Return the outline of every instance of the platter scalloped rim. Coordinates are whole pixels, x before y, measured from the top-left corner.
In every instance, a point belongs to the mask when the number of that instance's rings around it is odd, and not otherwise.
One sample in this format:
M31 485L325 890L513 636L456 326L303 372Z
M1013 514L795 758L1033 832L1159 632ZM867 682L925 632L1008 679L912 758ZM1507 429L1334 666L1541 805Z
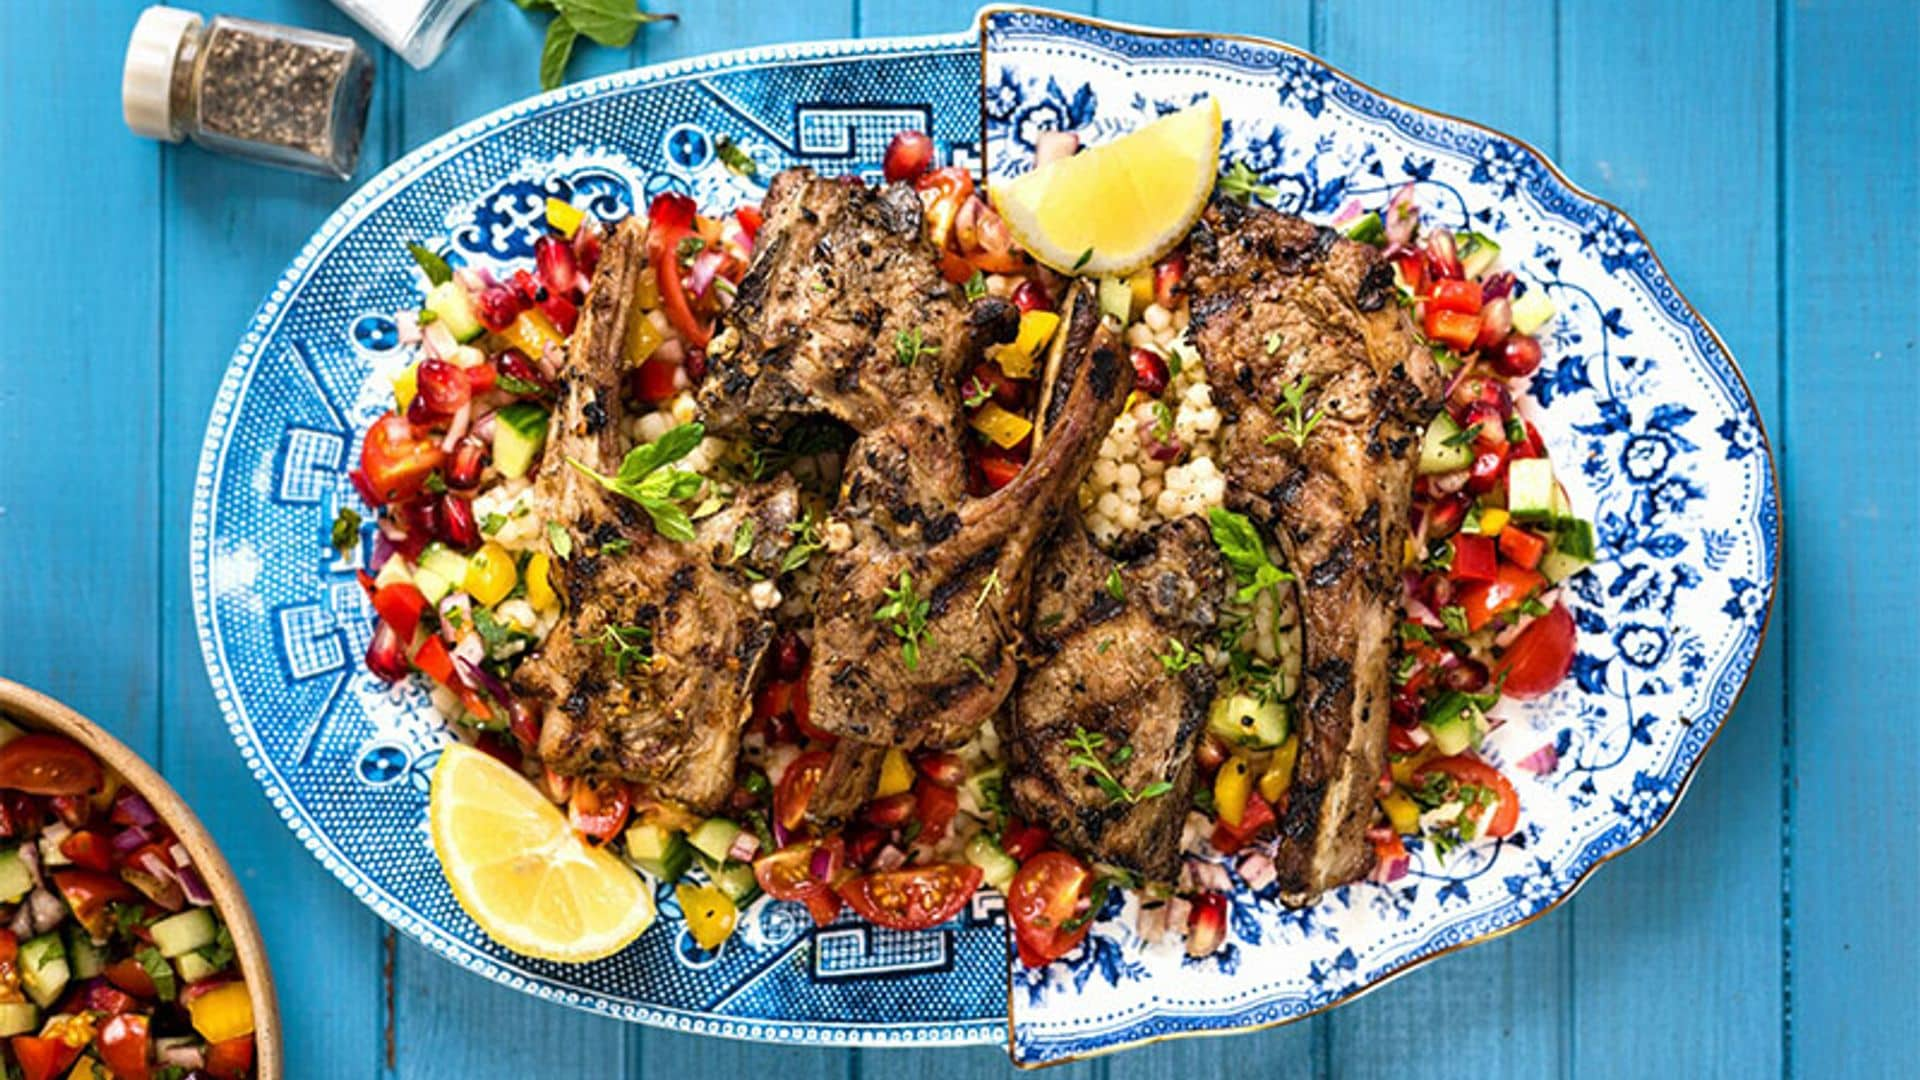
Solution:
M1779 551L1778 495L1762 423L1723 343L1679 294L1626 215L1574 187L1525 143L1384 97L1300 51L1250 38L1170 34L1011 7L983 9L977 33L779 46L703 56L581 83L489 114L414 151L359 189L304 245L251 321L217 394L196 479L190 549L196 627L217 700L247 765L289 827L326 867L383 918L462 967L550 1001L650 1024L730 1037L843 1045L927 1045L1008 1040L1017 1063L1046 1063L1167 1037L1268 1026L1332 1007L1420 962L1531 921L1567 898L1596 866L1648 836L1665 821L1738 694L1764 634ZM714 203L755 189L717 163L713 137L725 132L767 171L793 163L871 175L892 129L931 125L944 158L1006 173L1047 125L1112 134L1169 107L1206 79L1230 99L1228 152L1249 159L1283 207L1325 219L1349 197L1376 198L1410 180L1444 217L1536 243L1512 261L1565 309L1534 385L1556 461L1583 463L1569 485L1614 555L1574 589L1583 627L1576 686L1512 711L1491 752L1511 763L1544 738L1568 768L1522 784L1530 820L1521 838L1438 862L1416 849L1412 885L1355 885L1298 914L1236 877L1230 947L1199 965L1139 941L1117 899L1081 954L1036 974L1008 967L997 897L983 893L955 923L921 936L842 924L814 934L792 906L761 901L743 915L744 931L716 956L692 948L663 889L661 928L610 960L572 968L514 957L488 942L455 906L424 843L424 780L441 737L419 689L390 692L357 668L369 616L345 561L325 547L333 509L351 499L342 474L398 356L390 314L420 290L399 241L426 239L452 261L494 265L525 254L536 205L552 194L612 216L669 187ZM1185 64L1192 81L1173 86L1166 60Z

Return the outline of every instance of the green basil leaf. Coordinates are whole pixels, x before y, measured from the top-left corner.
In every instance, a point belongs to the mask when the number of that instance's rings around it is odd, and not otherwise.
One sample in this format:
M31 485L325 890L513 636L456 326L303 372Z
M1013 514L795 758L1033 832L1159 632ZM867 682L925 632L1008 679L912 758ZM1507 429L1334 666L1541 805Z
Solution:
M423 245L416 242L409 242L406 246L413 259L433 285L439 285L451 281L453 274L448 263L439 255Z
M551 0L559 13L579 34L603 46L621 48L630 44L640 25L673 18L669 15L650 14L639 10L637 0Z
M557 15L549 23L543 45L539 69L540 86L544 90L554 90L565 82L566 70L579 32L565 16Z

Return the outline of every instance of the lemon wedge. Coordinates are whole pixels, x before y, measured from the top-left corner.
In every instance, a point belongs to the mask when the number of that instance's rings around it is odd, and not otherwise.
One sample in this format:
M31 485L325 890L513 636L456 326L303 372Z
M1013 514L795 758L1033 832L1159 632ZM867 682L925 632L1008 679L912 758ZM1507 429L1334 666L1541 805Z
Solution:
M636 939L655 919L655 905L649 883L609 852L586 845L574 835L564 815L517 772L483 752L457 743L448 745L433 773L428 806L433 849L460 905L490 937L515 952L560 962L584 962L611 955Z
M1210 98L1199 104L1161 118L1121 138L1056 161L989 190L992 201L1016 241L1042 263L1061 273L1095 276L1122 276L1154 262L1178 244L1202 213L1215 183L1223 129L1218 102Z

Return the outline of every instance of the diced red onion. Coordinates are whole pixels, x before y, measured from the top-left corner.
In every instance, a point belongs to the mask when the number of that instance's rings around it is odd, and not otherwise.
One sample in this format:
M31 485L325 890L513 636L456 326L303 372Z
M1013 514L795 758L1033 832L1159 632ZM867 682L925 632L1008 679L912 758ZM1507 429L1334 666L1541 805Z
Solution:
M1444 628L1444 622L1422 601L1410 591L1403 597L1403 606L1408 617L1423 626L1430 628Z
M1165 920L1168 927L1175 927L1184 928L1189 924L1191 917L1191 902L1183 897L1177 896L1167 902Z
M735 837L727 852L727 858L733 861L745 863L753 860L760 848L759 837L750 831L742 830Z
M34 889L29 896L27 906L30 911L35 934L44 933L59 925L65 918L68 913L67 905L58 895L42 885Z
M177 876L180 884L189 902L198 907L212 906L214 898L204 879L195 867L189 864L179 866Z
M443 639L449 642L457 641L459 637L459 627L471 625L471 612L472 604L470 596L464 592L453 592L442 599L437 607L440 618L441 627L440 632Z
M169 858L156 850L146 849L134 854L129 866L139 873L126 876L128 881L155 903L172 910L178 910L178 897L170 895L179 882L178 875Z
M48 850L58 850L63 841L72 834L72 829L65 822L53 821L44 828L39 838L38 842L43 851Z
M376 568L383 567L386 563L397 551L392 541L388 539L383 528L374 533L371 565Z
M485 659L485 644L478 634L471 634L462 639L450 652L457 665L463 664L477 666Z
M1039 133L1035 142L1035 166L1039 167L1074 155L1080 149L1080 139L1076 132L1050 131Z
M454 280L471 296L476 296L492 283L492 275L480 268L464 267L454 272Z
M649 359L679 365L684 363L687 354L684 345L676 338L669 338L661 343Z
M1471 376L1477 372L1477 359L1462 364L1460 368L1449 381L1443 392L1443 400L1451 400L1456 390Z
M1461 469L1452 472L1429 477L1429 486L1432 493L1439 496L1452 495L1465 488L1471 477L1471 469Z
M441 449L444 453L452 454L461 440L467 433L472 419L472 404L468 401L457 409L450 421L448 430L441 444Z
M1264 852L1254 852L1243 858L1238 867L1239 875L1249 888L1258 891L1277 880L1277 872L1273 859Z
M1164 939L1168 928L1168 903L1150 903L1141 905L1136 921L1136 931L1145 943L1154 944Z
M447 360L460 345L443 321L437 320L422 329L422 349L427 358Z
M1556 771L1559 761L1559 756L1554 744L1548 742L1517 762L1518 767L1543 777L1551 774Z
M37 844L25 843L17 849L21 859L28 869L31 878L35 886L45 885L41 859Z
M1185 860L1186 865L1183 869L1182 878L1190 880L1193 886L1201 890L1223 892L1230 890L1232 886L1229 874L1225 866L1208 859L1190 858Z
M778 819L776 814L771 823L771 831L776 848L784 848L791 842L792 834Z
M907 857L906 853L892 844L888 844L879 849L870 862L870 868L876 871L885 872L900 868L905 864Z
M35 932L32 911L29 905L23 904L18 908L14 917L8 928L16 937L24 940L35 936Z
M978 226L985 204L976 196L972 196L965 200L953 220L952 228L955 245L962 251L969 251L978 247Z
M1384 229L1390 246L1395 247L1411 244L1418 222L1418 215L1414 203L1414 187L1410 182L1396 191L1390 202L1385 216Z
M829 882L833 874L833 854L830 849L823 845L815 847L810 857L809 868L810 875L818 882Z
M205 1048L190 1039L159 1039L155 1044L156 1059L160 1064L182 1069L193 1070L202 1068L206 1061Z
M504 682L480 664L472 662L464 658L456 658L456 668L459 672L462 680L469 686L481 689L496 701L504 705L513 701L513 694Z
M565 361L565 355L561 347L552 342L546 342L543 347L538 361L538 365L543 376L549 380L555 379Z
M1410 863L1410 855L1401 854L1391 858L1378 861L1369 875L1369 880L1379 884L1388 884L1399 881L1408 875Z
M150 842L152 838L150 833L144 828L136 826L126 828L114 836L111 841L111 847L115 854L123 859Z
M1485 277L1482 281L1482 295L1484 302L1511 296L1515 285L1515 275L1509 271L1501 271Z
M712 282L724 260L724 255L720 252L709 249L703 251L693 259L686 281L688 292L695 297L703 296Z
M494 409L489 408L474 419L469 428L469 435L484 442L491 443L497 423L497 417Z
M1336 227L1342 226L1358 218L1362 212L1362 207L1359 199L1349 199L1334 217L1331 224Z
M406 310L397 313L395 317L398 344L409 347L420 344L422 338L422 330L419 323L417 311Z

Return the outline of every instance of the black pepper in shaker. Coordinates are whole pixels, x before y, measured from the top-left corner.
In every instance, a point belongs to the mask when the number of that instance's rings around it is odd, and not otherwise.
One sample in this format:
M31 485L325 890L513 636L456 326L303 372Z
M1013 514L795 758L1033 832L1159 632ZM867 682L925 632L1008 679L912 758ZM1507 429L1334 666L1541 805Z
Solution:
M220 15L207 22L195 13L157 5L143 11L130 40L123 75L123 111L127 123L137 134L174 143L188 138L205 147L247 159L346 179L351 176L359 156L373 81L372 62L351 38Z

